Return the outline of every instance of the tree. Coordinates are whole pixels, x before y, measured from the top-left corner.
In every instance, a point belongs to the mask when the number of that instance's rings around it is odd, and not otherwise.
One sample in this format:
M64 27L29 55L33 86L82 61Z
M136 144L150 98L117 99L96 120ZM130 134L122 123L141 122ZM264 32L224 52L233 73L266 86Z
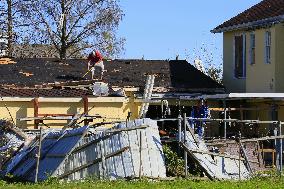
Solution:
M0 35L2 37L7 37L8 44L7 45L8 56L12 57L13 51L13 47L14 43L18 40L20 41L21 34L20 33L22 32L23 26L25 26L23 18L21 16L21 12L22 10L20 4L21 0L0 0L0 26L1 24Z
M3 37L7 37L8 39L7 49L8 51L8 56L10 56L12 55L12 51L13 33L13 17L12 8L14 4L12 1L13 0L1 0L0 9L0 25L2 26L1 29L1 36Z
M121 21L123 14L117 0L34 0L30 1L22 1L21 6L23 9L22 14L30 25L30 29L37 35L34 39L35 42L40 44L44 43L53 45L59 55L60 59L64 59L71 56L75 53L96 47L98 49L102 50L106 56L111 56L119 53L123 48L124 39L118 38L116 35L116 31L120 21Z

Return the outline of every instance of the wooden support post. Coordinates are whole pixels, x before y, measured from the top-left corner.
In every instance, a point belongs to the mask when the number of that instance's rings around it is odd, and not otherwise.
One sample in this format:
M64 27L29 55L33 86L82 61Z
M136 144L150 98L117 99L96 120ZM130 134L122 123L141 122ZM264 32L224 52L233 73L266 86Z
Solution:
M39 115L39 103L38 98L34 98L33 103L34 101L34 117L38 117ZM39 122L41 121L38 120L34 120L34 129L38 129L39 128L38 125L39 127Z
M185 112L183 117L184 129L184 144L186 145L187 142L186 137L186 130L187 132L186 126L187 128L186 119L186 114ZM188 159L186 150L184 150L184 155L185 169L185 177L189 176L188 175L188 171L187 166L188 162L187 164L187 159Z
M88 112L88 98L89 97L85 96L83 98L84 109L84 113L87 114ZM86 118L84 121L84 124L85 126L89 124L89 122Z
M262 156L264 168L266 166L265 163L264 149L264 141L260 141L263 143L261 143L262 149Z

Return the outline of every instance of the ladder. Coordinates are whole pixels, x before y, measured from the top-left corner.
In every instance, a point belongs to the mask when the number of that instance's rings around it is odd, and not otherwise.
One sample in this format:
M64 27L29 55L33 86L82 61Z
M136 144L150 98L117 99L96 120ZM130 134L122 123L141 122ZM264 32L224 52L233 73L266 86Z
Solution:
M144 91L143 100L146 101L151 100L152 93L153 91L155 76L153 75L149 75L148 74L147 79ZM140 112L139 115L140 118L145 118L149 107L149 102L143 102L141 106Z

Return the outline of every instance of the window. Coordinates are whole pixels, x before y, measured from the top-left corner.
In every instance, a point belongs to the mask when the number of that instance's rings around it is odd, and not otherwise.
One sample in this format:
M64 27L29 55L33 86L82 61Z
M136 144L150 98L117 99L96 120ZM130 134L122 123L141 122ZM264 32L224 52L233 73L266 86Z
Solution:
M271 62L271 32L269 31L268 30L265 34L265 62L266 64L270 64Z
M234 53L235 71L235 77L238 78L245 78L246 76L246 50L245 52L246 46L246 36L244 35L238 35L240 36L235 36L234 41Z
M255 34L253 33L251 34L250 35L250 63L251 65L255 64Z

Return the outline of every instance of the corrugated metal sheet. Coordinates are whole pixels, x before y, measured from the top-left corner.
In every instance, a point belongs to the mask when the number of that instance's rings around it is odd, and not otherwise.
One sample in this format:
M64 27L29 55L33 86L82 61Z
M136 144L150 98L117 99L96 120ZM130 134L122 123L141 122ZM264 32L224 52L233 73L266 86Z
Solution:
M41 159L39 164L39 168L38 179L39 181L47 179L48 176L52 175L64 160L86 133L88 131L88 127L87 126L72 130L67 130L59 132L50 132L45 135L42 141L41 155ZM36 155L38 151L36 144L29 148L30 149L25 150L18 154L14 158L14 163L17 159L21 159L15 164L13 164L13 167L10 167L7 173L8 173L25 180L35 181Z
M125 123L121 123L110 129L93 129L89 130L87 126L77 129L60 132L56 131L48 132L42 141L41 158L39 168L38 180L41 181L46 179L50 176L71 180L77 180L89 177L117 179L117 178L136 177L142 176L160 178L166 177L166 171L163 151L158 130L157 122L150 119L142 119ZM35 157L38 150L35 143L32 147L19 153L10 164L7 172L22 179L31 181L35 181L35 171L36 161ZM91 131L86 136L87 131Z
M113 179L129 177L137 177L142 176L160 178L166 177L166 171L163 152L157 125L157 122L149 119L142 119L126 123L122 123L114 128L127 128L143 126L150 126L144 129L138 129L127 131L112 133L108 130L104 131L96 131L93 136L86 137L78 143L74 151L58 169L54 174L69 180L76 180L92 176L99 178L108 178ZM85 168L82 167L102 157L106 157L110 154L113 154L123 149L126 149L124 151L112 157L106 158L106 159L93 164ZM86 147L79 150L75 150L77 149L85 145ZM140 136L142 136L142 147L140 143ZM141 146L141 155L140 152L140 148ZM142 161L140 163L140 157Z
M227 157L214 156L214 158L209 154L205 154L209 151L204 141L201 139L198 140L198 145L195 141L194 137L190 132L186 132L186 145L188 149L192 150L192 153L194 157L198 162L201 167L210 175L210 178L219 179L219 180L226 179L231 179L236 180L240 178L241 180L246 179L250 177L250 173L246 167L244 161L240 161L240 163L238 159L231 159ZM198 153L194 151L204 152L206 152L204 153ZM197 134L195 138L199 138ZM183 135L182 138L184 137ZM239 173L240 170L240 175Z

